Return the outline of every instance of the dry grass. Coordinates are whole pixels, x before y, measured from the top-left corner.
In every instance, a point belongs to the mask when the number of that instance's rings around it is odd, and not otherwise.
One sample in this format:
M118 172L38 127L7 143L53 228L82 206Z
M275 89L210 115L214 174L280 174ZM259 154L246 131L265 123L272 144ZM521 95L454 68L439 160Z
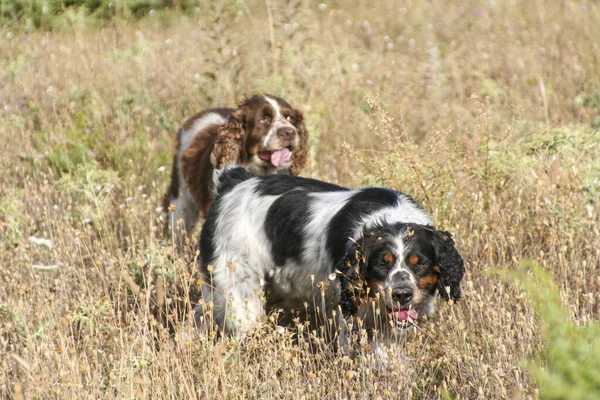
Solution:
M0 169L0 398L43 398L462 398L473 399L537 397L537 388L522 367L522 361L536 354L541 348L540 326L520 288L485 272L500 268L514 269L530 258L553 276L571 318L580 323L600 318L600 196L600 60L600 14L596 5L581 6L580 2L468 1L456 6L440 1L363 1L319 3L291 0L286 6L273 1L253 1L203 6L191 14L163 13L135 22L116 19L99 28L75 12L62 20L62 28L49 32L5 25L0 36ZM385 373L371 367L367 355L353 360L325 349L312 354L266 324L248 341L181 341L182 316L189 307L189 288L195 290L194 257L191 245L181 257L162 239L159 205L167 184L173 133L185 117L204 107L229 104L253 92L275 92L304 110L311 130L311 161L304 174L351 186L374 184L389 186L417 196L441 227L453 232L467 265L463 300L457 305L440 304L437 318L391 351L400 362ZM51 247L28 240L32 236L51 240Z

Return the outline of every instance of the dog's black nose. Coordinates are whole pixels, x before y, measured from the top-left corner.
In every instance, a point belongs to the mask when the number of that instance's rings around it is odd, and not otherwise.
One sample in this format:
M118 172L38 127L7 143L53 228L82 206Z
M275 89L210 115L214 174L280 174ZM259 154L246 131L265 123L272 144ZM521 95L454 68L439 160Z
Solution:
M282 128L278 129L277 134L281 139L286 140L292 140L296 134L296 130L290 127L284 127L286 128Z
M392 298L393 300L398 302L402 305L406 304L407 303L412 299L413 293L412 289L410 288L397 288L392 291Z

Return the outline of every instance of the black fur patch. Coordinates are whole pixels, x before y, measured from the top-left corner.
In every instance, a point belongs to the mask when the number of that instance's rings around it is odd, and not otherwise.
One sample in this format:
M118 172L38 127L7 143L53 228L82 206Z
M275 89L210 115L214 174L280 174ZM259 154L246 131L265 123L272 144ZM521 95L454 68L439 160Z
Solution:
M344 319L346 319L357 314L358 311L359 299L361 291L360 282L360 277L355 266L351 264L345 264L345 268L337 268L342 272L343 276L339 278L340 286L340 301L339 303Z
M255 176L242 167L236 167L227 169L221 173L218 179L217 195L223 195L231 190L240 183L252 178Z
M280 197L272 204L267 213L264 227L268 238L272 246L272 255L274 263L278 266L283 266L289 258L300 264L302 261L302 253L305 240L303 229L305 225L309 220L309 207L310 201L308 192L300 190L293 190L284 194Z
M461 295L460 283L465 273L464 261L455 247L454 241L451 234L445 231L434 231L434 239L432 242L435 250L438 263L441 270L441 278L437 281L440 295L445 300L456 300L460 299ZM446 287L450 287L450 293L446 292Z
M212 207L202 227L199 244L200 248L199 265L203 274L208 277L208 273L205 268L212 263L215 255L213 241L216 228L217 218L220 212L221 201L218 197Z
M349 189L329 183L308 178L291 175L267 175L263 176L257 176L259 183L257 186L257 193L264 196L273 195L279 195L294 190L300 190L313 193L322 192L327 192L348 191Z

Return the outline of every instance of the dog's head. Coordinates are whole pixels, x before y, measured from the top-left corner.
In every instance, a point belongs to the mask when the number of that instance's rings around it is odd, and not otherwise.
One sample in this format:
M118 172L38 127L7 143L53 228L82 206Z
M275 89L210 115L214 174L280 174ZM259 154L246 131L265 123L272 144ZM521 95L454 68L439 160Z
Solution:
M455 247L450 233L435 230L431 227L409 223L381 224L363 230L362 237L349 242L345 264L356 270L365 292L371 297L380 297L390 318L396 322L402 323L408 320L431 315L434 311L436 290L444 300L457 300L461 297L460 282L465 272L463 260Z
M213 152L210 160L217 169L232 164L242 164L251 169L277 168L275 169L289 168L292 173L297 174L306 162L308 138L308 134L304 124L302 112L294 108L284 99L272 95L264 96L255 95L242 102L230 117L229 121L220 128Z

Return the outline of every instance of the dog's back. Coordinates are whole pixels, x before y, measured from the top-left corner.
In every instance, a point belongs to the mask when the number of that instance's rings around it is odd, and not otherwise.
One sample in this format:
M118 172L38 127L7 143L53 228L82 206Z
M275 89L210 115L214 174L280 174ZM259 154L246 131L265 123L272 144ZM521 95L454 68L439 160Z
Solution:
M328 275L334 266L344 255L345 243L349 237L354 237L368 218L375 222L381 218L406 220L427 224L431 221L422 208L410 197L386 188L371 188L354 190L318 180L288 175L275 175L255 176L239 166L215 171L213 178L215 190L215 202L203 226L200 243L200 269L204 273L207 266L216 263L219 254L236 252L236 258L242 253L250 253L246 256L266 269L273 265L298 272L291 264L304 265L302 274Z

